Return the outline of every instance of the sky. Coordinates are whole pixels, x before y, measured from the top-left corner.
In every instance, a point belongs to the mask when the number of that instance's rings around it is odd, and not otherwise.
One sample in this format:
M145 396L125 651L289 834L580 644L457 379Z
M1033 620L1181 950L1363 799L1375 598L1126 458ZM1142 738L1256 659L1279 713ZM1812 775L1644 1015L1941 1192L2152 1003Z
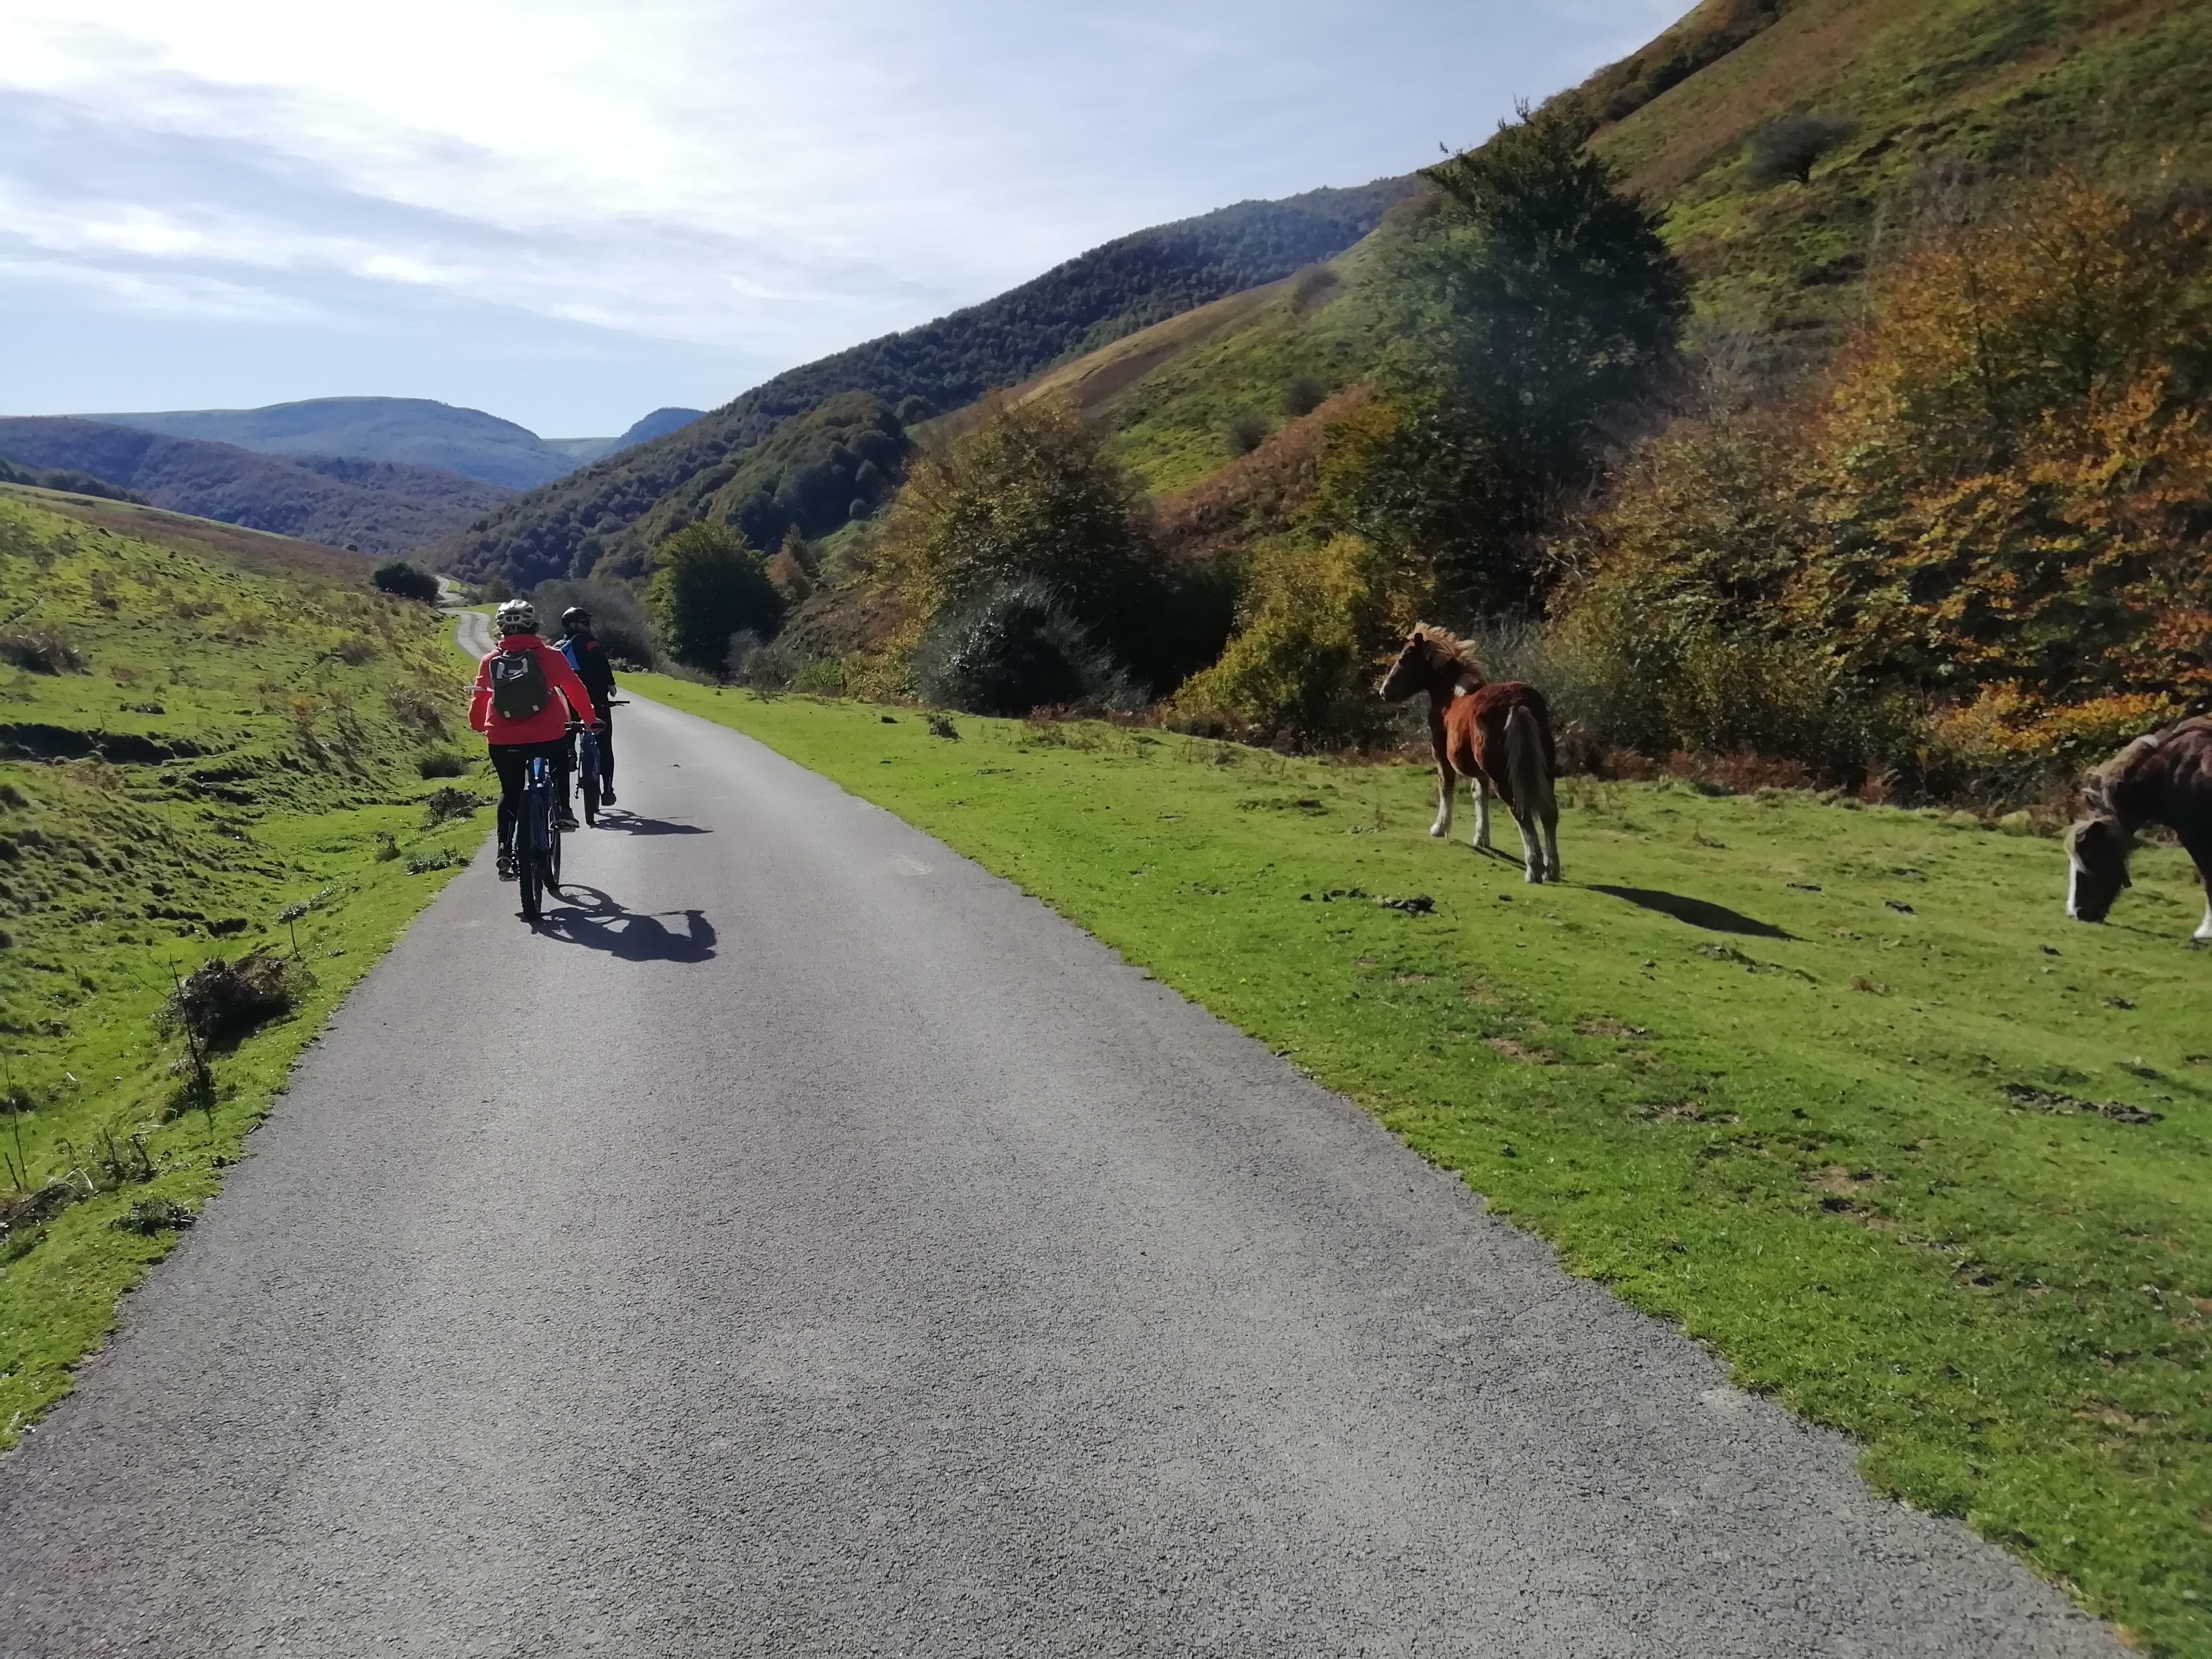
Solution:
M656 406L714 407L781 369L987 298L1117 235L1240 201L1401 173L1484 137L1521 98L1540 99L1650 39L1689 0L392 0L341 7L267 0L0 0L0 415L234 408L326 395L419 396L489 410L550 437L613 435Z

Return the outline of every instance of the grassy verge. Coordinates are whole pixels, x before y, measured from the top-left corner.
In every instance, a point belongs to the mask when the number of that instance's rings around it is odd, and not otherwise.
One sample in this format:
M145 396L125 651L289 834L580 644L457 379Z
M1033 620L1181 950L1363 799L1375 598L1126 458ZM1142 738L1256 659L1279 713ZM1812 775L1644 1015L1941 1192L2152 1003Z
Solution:
M474 848L483 820L465 811L433 824L423 796L471 780L422 775L459 707L442 617L366 592L363 565L292 543L165 514L12 489L0 496L0 1448L69 1386L72 1364L110 1329L118 1297L173 1243L283 1087L292 1062L328 1012ZM209 958L257 949L295 957L311 976L284 1012L212 1052L213 1094L194 1091L173 1069L186 1048L155 1018L177 980Z
M636 678L640 691L744 730L973 855L1370 1109L1416 1148L1557 1245L1566 1265L1716 1346L1744 1383L1863 1438L1868 1479L1923 1507L1960 1516L2164 1654L2212 1656L2211 1394L2212 955L2188 945L2198 900L2184 858L2149 850L2112 926L2067 923L2056 846L1938 813L1855 807L1782 791L1713 799L1685 786L1569 782L1560 843L1571 884L1529 889L1513 862L1429 840L1425 770L1306 762L1161 734L963 720L949 742L911 713ZM1376 899L1430 896L1434 914L1408 915Z

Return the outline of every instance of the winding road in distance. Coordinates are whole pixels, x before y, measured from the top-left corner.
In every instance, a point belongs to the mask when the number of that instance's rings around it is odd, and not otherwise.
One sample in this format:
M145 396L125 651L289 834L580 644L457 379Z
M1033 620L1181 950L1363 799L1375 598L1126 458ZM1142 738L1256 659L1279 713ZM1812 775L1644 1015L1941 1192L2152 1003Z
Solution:
M533 936L484 856L458 878L349 999L205 1217L127 1304L119 1335L0 1470L0 1653L14 1659L143 1656L1452 1655L1582 1659L2117 1656L2107 1630L1964 1529L1870 1496L1845 1443L1729 1386L1713 1358L1583 1281L1353 1109L945 847L732 732L643 702L623 711L619 811L569 843L570 904Z

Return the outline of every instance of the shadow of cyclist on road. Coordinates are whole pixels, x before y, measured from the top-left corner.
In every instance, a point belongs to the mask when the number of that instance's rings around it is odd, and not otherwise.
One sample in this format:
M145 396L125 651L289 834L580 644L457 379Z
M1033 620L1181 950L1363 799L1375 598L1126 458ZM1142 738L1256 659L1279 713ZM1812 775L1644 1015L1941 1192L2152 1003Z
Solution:
M716 955L717 933L702 912L694 909L646 914L630 912L603 890L568 883L556 896L549 895L541 931L550 938L605 951L629 962L665 961L688 963L708 961ZM676 932L660 920L664 916L684 918L684 932Z
M602 808L595 828L603 831L610 830L640 836L697 835L714 833L711 830L702 826L642 817L619 808Z

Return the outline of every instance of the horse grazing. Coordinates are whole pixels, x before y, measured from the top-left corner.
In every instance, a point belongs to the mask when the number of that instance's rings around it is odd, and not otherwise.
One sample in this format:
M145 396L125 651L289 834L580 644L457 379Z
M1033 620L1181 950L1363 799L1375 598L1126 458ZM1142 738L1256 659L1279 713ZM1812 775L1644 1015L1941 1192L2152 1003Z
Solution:
M1530 884L1562 878L1556 839L1558 811L1553 788L1557 757L1547 706L1540 692L1523 683L1488 683L1466 645L1439 628L1418 624L1378 689L1383 699L1395 703L1423 691L1429 695L1429 729L1438 775L1438 814L1429 833L1441 838L1450 831L1457 778L1470 779L1478 817L1472 843L1478 849L1490 846L1490 796L1493 791L1504 799L1522 836L1526 878Z
M2205 918L2192 937L2212 943L2212 717L2197 717L2177 723L2135 740L2083 778L2083 796L2088 816L2070 826L2065 840L2070 866L2067 915L2082 921L2102 922L2121 890L2131 884L2126 869L2136 830L2154 820L2173 830L2195 863L2208 894Z

